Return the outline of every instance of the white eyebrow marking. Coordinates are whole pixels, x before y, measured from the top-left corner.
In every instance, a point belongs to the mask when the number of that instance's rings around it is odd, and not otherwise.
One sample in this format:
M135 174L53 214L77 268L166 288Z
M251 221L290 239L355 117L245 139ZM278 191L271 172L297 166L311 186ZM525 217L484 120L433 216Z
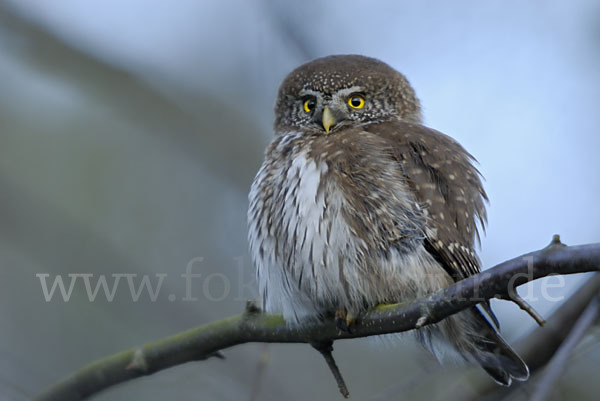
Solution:
M353 87L341 89L334 93L333 96L334 99L339 98L337 99L342 98L345 102L345 99L349 96L354 93L360 92L364 92L362 88L358 86L351 86Z

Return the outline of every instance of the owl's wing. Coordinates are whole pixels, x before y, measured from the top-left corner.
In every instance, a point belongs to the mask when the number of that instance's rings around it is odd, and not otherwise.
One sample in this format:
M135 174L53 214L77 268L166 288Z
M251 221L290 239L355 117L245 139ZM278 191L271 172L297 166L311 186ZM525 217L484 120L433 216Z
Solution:
M394 155L399 160L407 182L417 200L427 212L427 225L425 247L456 281L480 272L480 262L473 249L475 238L479 241L476 219L484 229L486 218L485 202L487 197L483 188L479 171L473 165L475 159L459 144L451 138L439 132L421 125L400 121L372 125L368 130L388 139Z

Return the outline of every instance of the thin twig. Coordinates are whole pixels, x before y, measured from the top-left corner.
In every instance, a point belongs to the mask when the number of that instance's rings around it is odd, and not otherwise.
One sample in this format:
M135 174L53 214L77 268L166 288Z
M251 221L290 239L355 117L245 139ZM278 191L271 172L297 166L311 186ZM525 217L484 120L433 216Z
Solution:
M600 299L597 297L592 300L576 322L568 336L549 363L542 377L537 383L535 392L529 401L542 401L546 400L550 392L557 380L561 375L566 367L567 361L577 344L578 344L589 328L596 320L600 314Z
M500 294L498 298L510 301L516 304L521 309L530 315L535 322L540 326L545 326L545 321L541 315L528 303L521 297L517 294L516 286L512 285L507 288L507 292L504 294ZM544 250L559 249L567 246L562 243L559 234L554 234L551 241L548 245ZM533 270L533 259L529 258L528 260L530 264L528 269Z
M543 317L528 303L524 299L518 295L516 291L509 291L508 299L514 303L519 306L519 308L528 313L536 322L540 326L544 326L546 323Z
M332 354L333 348L333 341L324 341L326 342L310 343L314 348L319 351L324 358L327 364L335 379L341 394L344 398L348 398L350 395L344 380Z

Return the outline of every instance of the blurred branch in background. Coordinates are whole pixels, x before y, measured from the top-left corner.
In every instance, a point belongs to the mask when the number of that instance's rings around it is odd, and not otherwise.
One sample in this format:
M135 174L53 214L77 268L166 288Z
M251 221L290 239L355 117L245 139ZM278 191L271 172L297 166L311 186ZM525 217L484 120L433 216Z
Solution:
M188 155L191 161L201 164L203 169L230 182L241 193L245 193L253 171L239 167L239 163L252 164L248 159L263 152L263 146L254 140L255 125L237 112L235 107L220 104L211 97L197 99L198 104L193 107L203 112L196 115L188 113L171 100L135 75L111 65L74 47L25 18L8 6L0 2L0 31L7 34L2 41L2 47L42 75L46 75L69 86L74 86L109 111L107 118L122 119L132 123L148 134L158 136L164 147L177 147L178 153ZM111 246L110 241L98 235L87 225L83 224L29 191L18 176L12 176L3 171L0 175L4 196L0 213L6 223L1 226L7 238L27 254L33 255L48 266L61 266L61 255L80 251L81 257L71 256L71 265L87 266L91 263L83 242L92 242L98 246L103 257L113 257L110 261L102 260L97 263L114 266L126 266L135 271L145 270L131 256ZM16 107L13 111L8 104L0 110L3 129L14 120L32 122L33 118L19 115L20 113L31 114L30 110ZM47 241L48 237L61 238L65 253L45 249L58 244ZM45 228L61 232L46 233ZM240 130L249 133L245 136L239 135ZM87 128L82 121L82 131Z
M600 310L600 297L596 296L590 302L584 311L580 315L565 341L561 344L556 353L550 361L543 375L536 384L536 391L529 401L543 401L547 400L553 388L555 383L566 369L568 360L576 347L592 325L598 318Z
M220 211L211 202L222 204L232 221L245 222L230 210L242 210L249 184L264 147L256 120L236 104L245 94L228 102L207 90L177 91L151 64L137 69L103 54L94 46L34 18L34 13L0 0L0 201L1 327L0 393L6 395L23 387L23 399L33 394L33 383L50 383L56 371L68 372L85 362L109 353L183 328L240 310L240 300L227 313L201 302L125 302L117 296L114 301L83 301L75 291L70 302L56 303L43 301L34 274L79 272L101 274L163 272L166 265L174 271L199 254L207 259L203 274L210 274L211 262L230 277L239 277L237 265L226 261L246 251L245 237L236 225L237 235L225 251L217 248L221 233L232 227L218 217L218 225L212 223ZM33 356L43 354L47 364L31 364ZM82 347L93 356L83 356L75 342L90 342ZM177 282L172 280L170 292L178 292ZM47 334L42 341L37 334L41 327Z
M263 8L267 14L271 22L281 34L282 39L292 47L295 52L303 62L316 58L319 54L319 50L307 35L307 31L301 26L305 21L296 17L295 13L291 13L289 9L290 3L281 3L273 1L263 0ZM308 10L321 6L318 2L311 1L310 3L302 2L301 8ZM310 11L311 18L317 18L320 16ZM297 12L300 10L293 10Z
M257 124L240 113L238 107L220 102L213 96L208 95L190 99L182 94L167 96L137 75L109 64L96 57L80 50L25 18L10 7L0 2L0 27L11 34L4 44L9 52L14 52L30 66L36 69L38 73L51 76L54 80L75 86L90 98L96 100L117 117L121 116L149 134L157 135L165 147L175 146L180 153L189 155L191 160L201 164L205 170L229 180L241 191L246 192L253 172L236 167L242 162L251 165L255 155L262 155L264 146L256 141ZM172 98L179 99L188 106L184 109ZM186 109L199 111L195 115ZM9 38L19 38L13 42Z
M296 328L288 326L281 316L264 314L250 302L243 314L201 326L176 335L107 357L89 365L40 394L35 401L64 400L81 400L112 385L138 377L145 376L170 367L188 362L201 360L220 355L219 351L235 345L251 342L308 343L312 344L325 343L333 340L355 338L406 331L438 322L448 316L493 297L505 298L518 286L533 280L553 274L571 274L600 270L600 244L566 247L556 235L551 244L545 248L508 261L455 284L428 297L408 303L377 308L364 316L351 333L338 331L333 320L314 323L306 327ZM547 344L546 351L553 354L556 349ZM522 354L529 363L532 354L526 352ZM532 367L537 369L540 362L531 360ZM598 279L597 274L591 282L597 285ZM590 293L585 289L579 293Z

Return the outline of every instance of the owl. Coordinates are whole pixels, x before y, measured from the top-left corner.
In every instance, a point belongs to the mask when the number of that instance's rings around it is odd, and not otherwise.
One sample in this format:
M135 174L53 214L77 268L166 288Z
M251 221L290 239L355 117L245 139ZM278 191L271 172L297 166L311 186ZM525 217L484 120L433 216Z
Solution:
M414 90L404 76L380 60L356 55L338 55L313 60L292 71L281 84L275 108L275 134L250 190L248 218L250 251L256 267L260 293L265 312L280 312L289 324L301 325L311 320L335 316L338 326L347 330L368 310L378 305L407 301L428 295L480 271L480 263L473 246L479 238L477 220L482 228L486 219L485 202L487 198L472 156L453 139L422 124L421 107ZM529 375L528 367L499 335L497 320L485 302L444 319L440 323L413 331L421 343L437 356L450 347L466 360L478 363L499 384L510 385L512 379L526 380Z

